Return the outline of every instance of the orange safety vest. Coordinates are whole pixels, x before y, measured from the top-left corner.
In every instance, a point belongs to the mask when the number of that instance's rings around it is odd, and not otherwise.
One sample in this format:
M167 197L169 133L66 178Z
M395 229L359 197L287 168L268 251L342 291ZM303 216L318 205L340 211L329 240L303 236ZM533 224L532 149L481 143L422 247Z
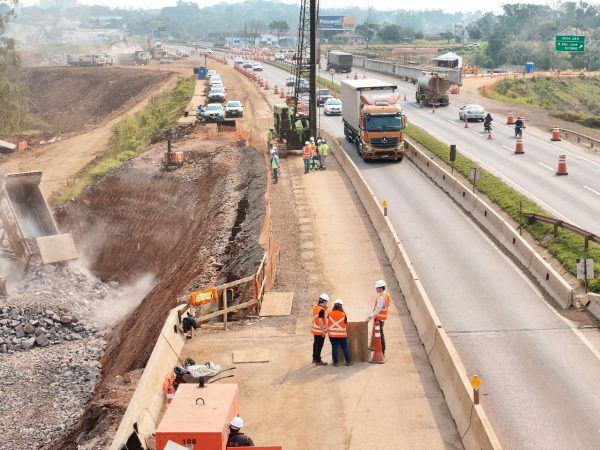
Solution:
M311 156L316 156L317 154L317 149L316 145L311 145L310 149L311 153Z
M346 325L345 321L346 315L344 312L337 310L332 310L328 315L328 333L329 337L334 338L340 338L347 337Z
M385 300L385 304L383 308L378 315L375 316L375 319L381 321L385 321L387 318L390 303L391 299L388 293L384 291L383 293L378 296L375 300L375 302L374 311L377 307L377 305L378 299L382 296L383 296Z
M312 317L313 315L311 330L312 334L318 336L324 336L326 333L327 322L326 315L323 319L319 318L319 314L321 311L325 311L325 308L320 305L314 305L312 311Z
M304 146L303 149L303 159L310 159L311 155L311 147L309 146Z

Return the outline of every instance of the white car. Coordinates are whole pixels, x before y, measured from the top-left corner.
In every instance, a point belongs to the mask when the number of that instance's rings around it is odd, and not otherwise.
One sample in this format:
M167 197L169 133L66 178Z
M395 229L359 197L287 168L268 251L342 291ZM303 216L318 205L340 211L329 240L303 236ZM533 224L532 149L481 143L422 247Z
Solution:
M252 70L255 71L263 71L263 68L261 64L256 63L252 65Z
M216 75L209 78L209 83L211 86L217 84L223 84L222 81L222 80L218 75L217 77Z
M285 59L285 55L282 53L279 52L274 54L274 59L277 61L284 61Z
M221 86L212 86L207 97L209 101L213 102L220 101L224 101L226 97L225 89Z
M248 60L244 60L242 64L243 68L251 68L253 67L253 63L252 62Z
M243 58L239 57L236 57L234 61L235 64L241 64L239 65L243 64L244 61Z
M483 107L477 104L469 104L464 106L459 109L459 120L463 121L476 120L483 122L486 114Z
M184 49L178 49L176 52L177 55L181 57L190 57L190 53Z
M341 115L342 113L342 102L340 99L334 98L328 98L324 104L324 110L323 108L324 113L326 116L331 115Z
M227 102L225 109L225 117L238 117L242 118L243 116L243 106L241 102L236 100L232 100Z
M215 121L224 119L224 111L223 106L219 103L209 103L206 107L202 113L206 120L213 120Z
M207 71L207 78L209 78L209 79L213 76L217 75L218 77L218 72L216 70L212 69L211 69Z

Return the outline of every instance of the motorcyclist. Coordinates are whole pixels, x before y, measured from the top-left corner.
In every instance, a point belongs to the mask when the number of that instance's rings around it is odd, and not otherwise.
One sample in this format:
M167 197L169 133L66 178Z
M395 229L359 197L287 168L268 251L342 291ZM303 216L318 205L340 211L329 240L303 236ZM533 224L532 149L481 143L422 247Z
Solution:
M517 136L521 136L522 134L523 124L523 120L520 118L518 118L515 122L515 137Z
M488 112L484 119L484 128L485 132L490 132L492 128L491 127L491 123L493 120L493 119L490 113Z

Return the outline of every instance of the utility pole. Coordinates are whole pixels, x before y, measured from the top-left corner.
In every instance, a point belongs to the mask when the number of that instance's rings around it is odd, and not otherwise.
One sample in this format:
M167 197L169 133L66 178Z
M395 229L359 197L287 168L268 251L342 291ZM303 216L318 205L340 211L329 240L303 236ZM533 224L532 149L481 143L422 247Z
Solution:
M310 135L316 138L317 134L317 114L316 86L317 48L317 31L318 13L317 0L310 0L310 63L309 84L310 88L309 101L309 113Z

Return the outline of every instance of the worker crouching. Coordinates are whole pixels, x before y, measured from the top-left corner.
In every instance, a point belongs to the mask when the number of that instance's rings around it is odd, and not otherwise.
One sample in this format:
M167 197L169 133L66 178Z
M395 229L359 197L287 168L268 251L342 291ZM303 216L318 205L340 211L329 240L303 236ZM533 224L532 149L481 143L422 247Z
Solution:
M256 446L251 438L240 431L244 424L242 417L236 416L231 421L229 427L230 431L226 447L251 447Z
M328 315L328 334L332 347L332 357L334 366L338 366L338 347L341 347L347 367L353 364L350 359L347 337L347 332L346 328L347 322L347 318L343 308L343 300L337 299L334 303L332 311Z

